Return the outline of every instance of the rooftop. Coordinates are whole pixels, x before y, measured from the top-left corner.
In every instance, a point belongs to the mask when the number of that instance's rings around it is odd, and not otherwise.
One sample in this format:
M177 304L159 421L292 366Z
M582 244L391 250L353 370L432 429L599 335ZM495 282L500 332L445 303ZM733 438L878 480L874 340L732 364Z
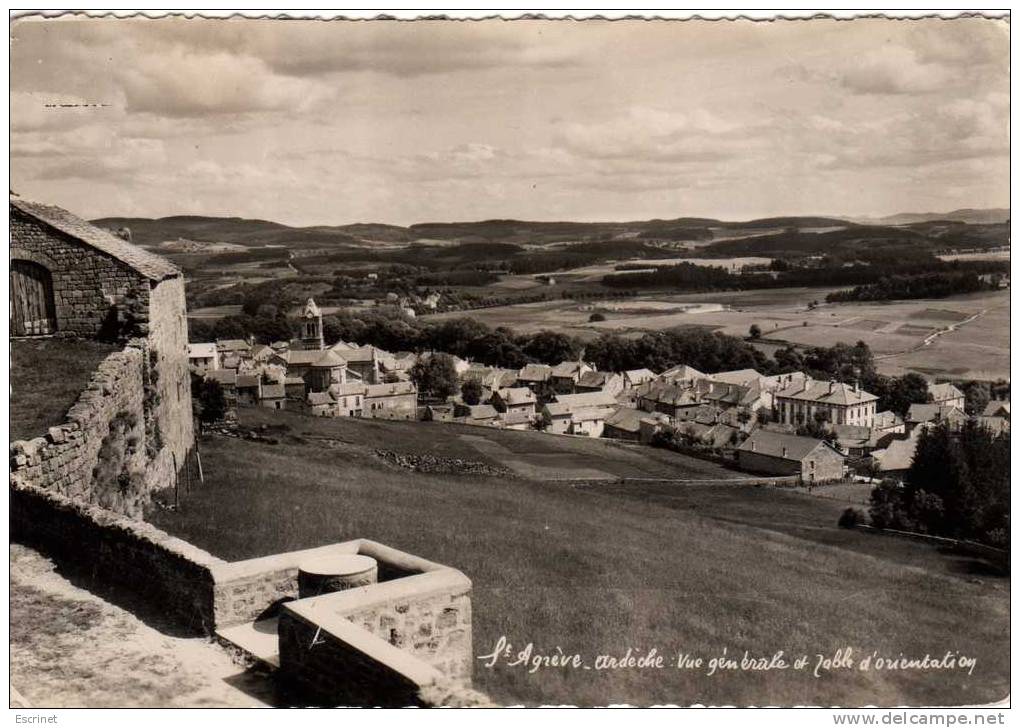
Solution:
M10 197L10 207L48 226L120 261L147 278L156 281L181 275L181 270L165 259L114 235L59 207L29 201L19 197Z
M759 429L752 433L737 450L748 452L753 452L779 458L800 461L820 447L830 447L821 440L768 430Z
M834 381L807 380L803 382L796 382L777 391L776 396L782 398L804 401L845 406L850 406L863 404L877 400L876 396L856 386Z

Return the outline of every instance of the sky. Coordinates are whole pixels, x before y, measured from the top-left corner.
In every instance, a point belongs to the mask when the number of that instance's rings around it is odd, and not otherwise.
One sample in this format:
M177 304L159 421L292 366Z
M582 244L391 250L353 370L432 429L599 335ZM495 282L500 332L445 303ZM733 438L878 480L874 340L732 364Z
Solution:
M1007 23L988 19L736 21L338 21L79 18L17 21L11 27L11 187L24 197L65 207L85 217L193 214L262 218L293 225L459 221L499 218L597 221L702 216L733 220L779 215L815 214L865 216L1009 206L1009 40Z

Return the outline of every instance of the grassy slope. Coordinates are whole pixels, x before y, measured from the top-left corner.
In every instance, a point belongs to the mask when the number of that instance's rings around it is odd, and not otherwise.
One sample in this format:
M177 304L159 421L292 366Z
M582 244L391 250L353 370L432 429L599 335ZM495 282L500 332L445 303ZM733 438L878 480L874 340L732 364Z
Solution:
M919 656L953 650L979 658L974 674L852 671L815 679L809 672L723 673L713 676L678 670L565 671L476 666L476 684L501 702L597 704L615 703L826 704L980 703L1003 697L1008 687L1008 580L992 577L974 579L967 563L954 561L921 544L835 529L840 503L771 490L737 487L584 487L510 479L424 475L382 466L364 444L408 451L431 449L458 457L463 444L440 424L416 434L386 423L342 422L345 443L332 446L286 436L275 446L217 437L203 445L207 482L185 499L182 513L153 513L155 523L230 560L366 536L459 568L474 581L474 652L485 655L501 634L520 648L529 641L547 655L559 648L588 656L655 647L670 656L683 649L709 658L721 652L815 654L849 646L858 652Z
M93 342L75 342L58 339L24 339L11 342L10 409L10 440L27 439L45 434L48 428L63 422L66 412L74 403L98 365L115 347Z

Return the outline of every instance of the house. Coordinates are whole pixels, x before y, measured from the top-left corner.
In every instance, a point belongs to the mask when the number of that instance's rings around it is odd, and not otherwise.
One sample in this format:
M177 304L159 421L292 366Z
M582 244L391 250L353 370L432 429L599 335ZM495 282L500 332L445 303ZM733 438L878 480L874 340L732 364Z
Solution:
M590 371L582 375L578 380L575 386L575 391L579 393L603 391L611 394L615 396L623 392L624 388L624 380L621 374L610 372L604 372Z
M240 373L236 375L236 385L237 399L239 404L254 406L258 404L261 398L261 390L262 384L260 375L256 373Z
M547 431L558 434L573 434L594 437L601 437L604 428L605 420L617 407L615 398L604 392L585 393L557 395L554 402L547 403L542 410L542 415L545 422Z
M483 404L475 405L466 405L461 403L454 406L454 416L466 424L493 426L497 424L498 411L492 406Z
M576 384L585 373L594 371L594 368L582 361L564 361L552 368L550 375L550 380L553 389L556 393L567 394L574 392Z
M987 404L981 414L982 417L1001 417L1008 420L1010 417L1010 400L990 400Z
M697 380L706 378L707 375L686 365L680 365L665 371L658 376L658 381L664 383L678 385L684 385L691 386Z
M261 394L260 405L267 408L280 410L286 408L286 392L284 383L273 383L271 384L263 384Z
M499 414L497 418L497 424L505 429L524 431L532 429L534 421L535 415L524 412L508 412Z
M663 383L661 379L656 382L652 383L647 392L639 394L637 403L639 408L649 412L659 412L674 418L678 418L684 409L700 406L701 402L695 391L688 386L682 386L675 384Z
M991 430L993 434L1004 434L1010 432L1010 420L1004 417L992 416L988 417L982 416L975 418L979 424Z
M941 405L948 407L955 407L961 411L965 411L965 397L962 391L961 391L951 383L929 384L928 390L931 403Z
M324 417L333 417L337 416L337 404L331 392L309 392L307 396L307 402L313 415Z
M877 400L876 396L863 390L857 384L851 385L840 382L808 379L777 390L774 395L778 421L785 424L801 425L820 418L829 423L873 426Z
M283 380L286 397L291 400L302 401L305 399L307 389L305 380L300 377L292 376L286 376ZM327 389L317 389L311 391L327 391Z
M723 409L738 409L748 414L754 414L763 409L771 411L773 406L773 395L763 387L762 381L755 379L749 380L747 384L726 383L705 379L696 383L696 390L701 400Z
M670 426L672 421L668 416L661 413L646 413L640 420L640 442L643 444L651 444L654 440L656 436L666 428Z
M541 389L549 382L551 375L552 367L542 364L528 364L519 370L517 377L517 384L528 387L538 395Z
M365 384L381 384L384 379L384 369L396 369L395 359L389 353L376 347L369 345L359 347L340 342L326 350L331 352L346 363L347 371L353 373Z
M724 371L709 375L705 378L721 383L737 385L748 386L754 383L764 386L765 380L765 376L754 369L743 369L739 370Z
M843 479L845 467L844 456L832 446L821 440L767 430L759 429L752 433L737 449L737 461L740 468L749 472L781 476L798 475L805 483L821 483Z
M642 418L648 416L647 412L635 408L625 407L618 407L606 417L604 425L603 436L607 438L635 441L640 441L640 425Z
M424 408L422 421L450 422L454 421L453 406L445 404L429 404Z
M238 375L236 370L232 369L218 369L206 371L204 375L205 379L219 382L225 393L229 391L233 397L236 395L236 388Z
M252 346L247 340L241 339L224 339L216 341L216 345L221 357L232 355L238 358L247 358L250 354Z
M332 387L330 391L336 401L336 416L345 417L359 417L363 416L364 402L367 391L367 386L361 382L351 380L344 384Z
M625 390L629 390L656 379L659 376L647 368L640 368L642 369L628 370L621 373Z
M905 424L901 418L891 411L876 412L873 428L882 432L889 433L906 433Z
M197 371L201 372L220 368L220 361L219 352L216 343L190 343L187 345L188 353L188 364Z
M893 439L892 434L875 429L856 425L831 425L830 429L836 437L836 447L849 458L858 458L868 455L875 450L881 448L881 442Z
M910 467L913 461L922 428L916 428L908 437L894 439L888 442L884 448L872 451L871 456L878 471L884 475L902 477Z
M394 383L372 384L366 385L366 391L364 401L363 416L377 418L417 420L417 387L411 382L392 382Z
M948 423L952 429L959 429L968 420L966 415L961 409L931 403L919 404L911 404L908 411L906 421L907 427L911 431L923 424L935 424Z
M537 399L535 394L528 387L514 387L498 390L492 394L491 403L498 411L520 413L535 415Z

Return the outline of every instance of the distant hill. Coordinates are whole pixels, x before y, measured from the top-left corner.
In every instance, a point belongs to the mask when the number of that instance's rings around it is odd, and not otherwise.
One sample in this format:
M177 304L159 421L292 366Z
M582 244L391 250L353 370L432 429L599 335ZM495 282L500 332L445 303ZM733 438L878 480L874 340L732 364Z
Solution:
M938 221L953 221L971 224L991 224L1004 223L1010 221L1010 210L1006 208L993 208L977 209L965 208L942 213L903 213L881 218L852 218L854 222L865 224L894 225L909 225L918 223Z
M252 247L260 247L269 245L293 248L361 244L361 239L339 227L321 226L297 228L270 221L232 217L173 216L158 219L113 217L93 220L93 224L110 229L126 227L131 230L133 242L142 246L155 247L166 241L174 241L181 238L191 241L213 243L228 243Z

